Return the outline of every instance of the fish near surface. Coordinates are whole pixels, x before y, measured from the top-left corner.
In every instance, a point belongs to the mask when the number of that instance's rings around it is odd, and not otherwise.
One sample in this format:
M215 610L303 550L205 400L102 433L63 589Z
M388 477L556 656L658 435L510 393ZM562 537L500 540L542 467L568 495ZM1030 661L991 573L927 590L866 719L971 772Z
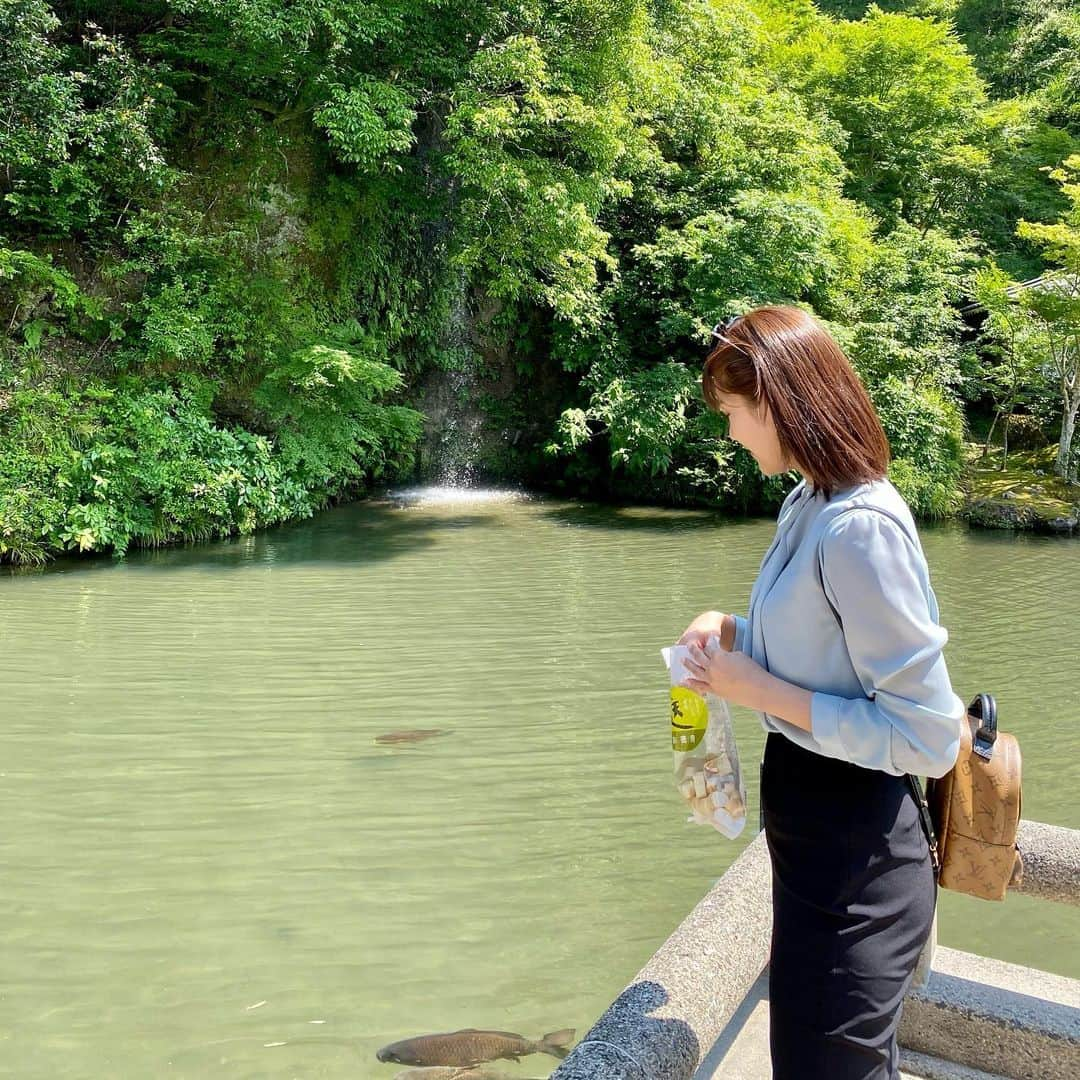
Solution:
M505 1071L478 1067L437 1066L404 1069L395 1074L392 1080L531 1080ZM533 1080L541 1080L541 1078L533 1078Z
M412 743L421 741L425 739L449 733L443 729L405 729L381 734L375 737L374 742L383 745L392 745Z
M546 1034L539 1040L530 1040L516 1033L478 1029L463 1029L455 1032L426 1035L398 1041L381 1048L376 1054L378 1061L420 1066L470 1066L499 1059L516 1060L520 1057L536 1053L546 1053L561 1059L568 1055L568 1045L574 1037L574 1029L566 1029Z

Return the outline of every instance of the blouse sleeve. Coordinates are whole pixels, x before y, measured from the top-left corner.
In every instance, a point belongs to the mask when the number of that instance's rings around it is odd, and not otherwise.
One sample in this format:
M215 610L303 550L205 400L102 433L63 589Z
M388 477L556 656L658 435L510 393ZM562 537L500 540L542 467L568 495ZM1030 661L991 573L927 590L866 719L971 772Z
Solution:
M732 652L748 652L747 645L745 640L747 621L745 617L737 615L733 615L735 622L736 628Z
M966 712L962 701L953 691L942 652L949 633L938 624L938 610L924 557L902 527L889 516L864 507L837 517L821 539L822 584L839 617L850 659L867 696L853 699L814 691L811 700L811 732L825 754L896 775L944 776L954 765L959 751L961 719Z

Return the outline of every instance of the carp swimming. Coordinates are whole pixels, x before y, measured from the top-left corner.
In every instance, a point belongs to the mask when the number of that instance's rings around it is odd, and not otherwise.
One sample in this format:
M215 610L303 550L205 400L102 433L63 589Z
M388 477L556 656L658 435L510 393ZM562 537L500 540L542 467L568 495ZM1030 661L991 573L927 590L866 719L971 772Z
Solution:
M499 1059L516 1060L520 1057L536 1053L545 1053L560 1059L568 1055L568 1044L573 1040L575 1029L566 1029L546 1034L536 1041L530 1040L517 1033L477 1029L463 1029L455 1032L426 1035L398 1041L381 1048L376 1054L378 1061L420 1066L470 1066Z
M389 732L376 736L374 740L378 745L393 745L414 743L430 738L449 733L443 729L407 729Z

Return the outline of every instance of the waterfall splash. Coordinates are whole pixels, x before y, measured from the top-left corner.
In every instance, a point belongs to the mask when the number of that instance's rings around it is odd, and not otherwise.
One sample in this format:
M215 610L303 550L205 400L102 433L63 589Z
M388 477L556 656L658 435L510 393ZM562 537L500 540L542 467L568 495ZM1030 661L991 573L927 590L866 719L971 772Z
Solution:
M501 503L527 500L531 497L527 492L511 489L486 488L446 485L428 485L389 491L386 497L405 507L457 506L466 507L482 504Z

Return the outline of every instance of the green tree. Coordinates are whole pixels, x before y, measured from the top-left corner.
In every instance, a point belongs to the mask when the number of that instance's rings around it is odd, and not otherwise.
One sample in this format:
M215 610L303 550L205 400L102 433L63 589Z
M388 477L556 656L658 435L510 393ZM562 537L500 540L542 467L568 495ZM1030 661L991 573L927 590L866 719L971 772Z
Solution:
M74 236L100 243L105 233L135 206L159 196L177 177L163 155L160 140L171 124L174 95L160 80L161 70L136 58L122 41L105 34L89 20L80 27L76 41L64 47L56 40L63 23L44 0L0 0L0 109L6 119L0 130L0 226L12 233L27 233L36 238Z
M1044 360L1041 337L1023 310L1016 305L1009 290L1015 284L992 260L989 266L979 271L974 280L974 296L986 313L986 320L980 335L980 350L991 360L980 380L981 387L991 396L995 406L995 414L985 440L982 456L987 457L997 423L1002 422L1002 470L1007 469L1009 450L1009 428L1016 409L1021 403L1028 403L1042 391Z
M1059 272L1049 275L1044 287L1025 290L1019 298L1019 306L1031 320L1041 339L1044 355L1059 392L1062 417L1058 454L1055 463L1055 473L1073 482L1077 477L1077 465L1072 453L1077 414L1080 409L1080 154L1065 160L1060 167L1050 170L1049 176L1060 184L1071 205L1059 222L1048 224L1020 221L1017 232L1023 237L1039 243L1047 261L1059 267Z
M1075 135L1080 135L1080 6L1073 0L1025 0L1020 4L1007 65L1013 87L1021 93L1039 93L1043 99L1048 119L1068 129Z
M950 26L931 19L887 12L872 4L859 22L822 21L809 32L797 35L776 55L782 71L814 106L824 111L846 134L843 156L849 170L844 189L849 196L872 207L888 226L901 218L923 229L948 226L958 221L980 185L988 160L981 142L985 88L968 53Z
M0 343L0 525L9 559L66 546L97 549L242 530L300 514L409 464L420 427L406 403L450 368L473 368L506 396L481 398L526 435L505 468L621 497L768 506L782 494L783 479L764 481L698 397L698 378L711 323L766 301L805 305L828 323L864 376L897 451L893 475L918 511L938 514L954 503L962 420L957 399L972 368L954 310L979 244L1011 271L1036 264L1036 242L1015 236L1015 220L1055 222L1068 201L1038 167L1069 156L1067 19L1047 16L1034 38L1019 25L1021 0L1010 0L1000 19L983 10L1002 58L1021 49L1033 81L1021 91L1002 62L988 78L995 91L1024 95L988 104L971 57L947 23L953 0L896 0L894 12L850 6L857 23L822 15L810 0L669 0L523 0L432 5L410 0L77 0L0 0L0 105L15 122L0 128L0 301L9 322ZM976 14L977 0L958 0L957 26Z

